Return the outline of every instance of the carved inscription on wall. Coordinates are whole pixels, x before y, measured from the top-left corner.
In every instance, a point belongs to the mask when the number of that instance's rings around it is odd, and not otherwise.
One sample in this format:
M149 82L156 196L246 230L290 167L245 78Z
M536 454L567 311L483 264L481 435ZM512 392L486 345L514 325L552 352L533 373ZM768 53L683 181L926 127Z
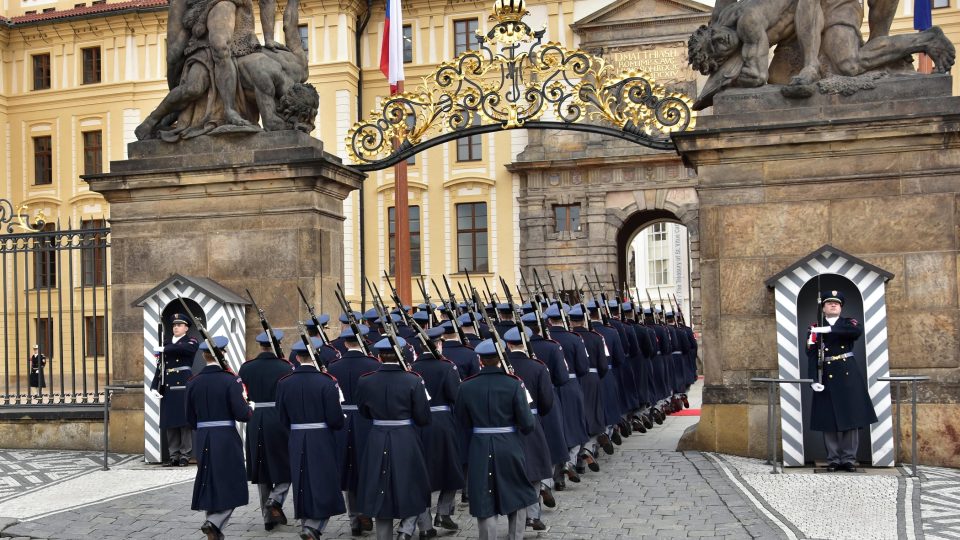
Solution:
M685 44L677 42L678 43L660 44L627 48L608 48L603 53L603 57L614 65L619 70L641 69L653 76L657 82L678 81L690 81L695 80L696 74L688 65L687 56L687 48Z

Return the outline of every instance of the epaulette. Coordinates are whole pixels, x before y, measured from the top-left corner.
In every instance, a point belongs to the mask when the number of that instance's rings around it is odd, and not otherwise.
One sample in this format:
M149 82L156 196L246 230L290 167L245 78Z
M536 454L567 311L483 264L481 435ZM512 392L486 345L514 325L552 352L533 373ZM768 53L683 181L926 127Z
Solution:
M406 372L416 376L417 377L422 379L422 375L420 373L411 370Z
M562 347L560 343L555 340L551 338L544 338L544 340L555 344L559 347Z
M546 364L542 361L536 358L528 358L531 360L545 367L546 369Z
M465 382L475 378L480 374L478 373L476 373L472 375L463 380L462 382Z
M277 381L278 383L290 377L296 373L297 372L292 371L291 372L280 377Z
M518 381L521 385L523 384L523 380L518 376L514 374L506 373L508 372L504 371L504 374Z
M378 372L378 370L374 370L374 371L367 372L360 375L360 377L365 377L373 374Z

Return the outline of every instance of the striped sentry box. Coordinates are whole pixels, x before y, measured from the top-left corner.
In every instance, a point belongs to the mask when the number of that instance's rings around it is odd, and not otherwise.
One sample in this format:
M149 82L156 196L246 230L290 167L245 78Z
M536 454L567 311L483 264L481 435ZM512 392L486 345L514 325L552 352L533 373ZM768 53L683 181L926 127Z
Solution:
M143 344L144 372L144 395L145 461L149 463L159 463L162 455L159 422L160 401L148 393L157 367L153 352L162 338L158 333L158 327L164 310L172 303L179 303L177 296L194 301L203 309L206 320L205 325L211 336L226 336L230 342L226 355L229 366L237 373L245 357L245 313L247 301L210 279L185 276L174 274L135 301L134 305L144 308L144 339Z
M885 284L894 275L829 245L824 245L766 281L766 285L774 289L776 314L779 377L797 379L801 376L800 340L806 337L799 334L797 301L801 290L806 283L820 275L835 274L847 278L858 288L863 300L866 360L868 388L878 419L870 428L872 465L878 467L890 467L894 465L894 453L890 390L889 383L879 382L878 378L889 375L889 367L885 294ZM800 384L783 384L780 395L783 460L786 466L804 466L803 422Z

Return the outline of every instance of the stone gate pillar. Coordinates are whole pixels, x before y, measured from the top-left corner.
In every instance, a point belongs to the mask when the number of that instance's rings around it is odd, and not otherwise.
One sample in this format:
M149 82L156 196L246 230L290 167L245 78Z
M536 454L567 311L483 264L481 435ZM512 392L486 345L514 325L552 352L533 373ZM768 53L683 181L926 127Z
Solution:
M92 190L102 194L110 205L112 244L111 286L113 369L116 383L138 384L144 380L143 312L132 303L147 291L172 274L206 277L242 294L248 288L275 327L292 330L303 315L295 287L299 286L318 308L335 309L334 285L343 277L343 199L360 184L365 175L342 165L340 159L324 152L322 142L295 130L252 134L203 136L173 144L156 141L134 142L128 148L130 159L111 163L111 173L86 177ZM143 452L143 395L131 394L115 396L110 428L111 448L123 452ZM255 310L248 310L246 328L260 327ZM255 350L252 331L247 335L247 350Z

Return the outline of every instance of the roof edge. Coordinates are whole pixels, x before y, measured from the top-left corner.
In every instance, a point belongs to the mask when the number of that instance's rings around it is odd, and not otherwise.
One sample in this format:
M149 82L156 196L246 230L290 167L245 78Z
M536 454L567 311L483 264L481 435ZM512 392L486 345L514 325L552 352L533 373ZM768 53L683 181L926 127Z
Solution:
M785 275L791 272L802 264L815 257L826 250L837 254L870 270L875 272L884 278L884 282L892 280L896 275L859 258L829 244L824 244L815 250L801 257L795 262L768 279L764 281L765 286L771 289L775 287L777 281Z

